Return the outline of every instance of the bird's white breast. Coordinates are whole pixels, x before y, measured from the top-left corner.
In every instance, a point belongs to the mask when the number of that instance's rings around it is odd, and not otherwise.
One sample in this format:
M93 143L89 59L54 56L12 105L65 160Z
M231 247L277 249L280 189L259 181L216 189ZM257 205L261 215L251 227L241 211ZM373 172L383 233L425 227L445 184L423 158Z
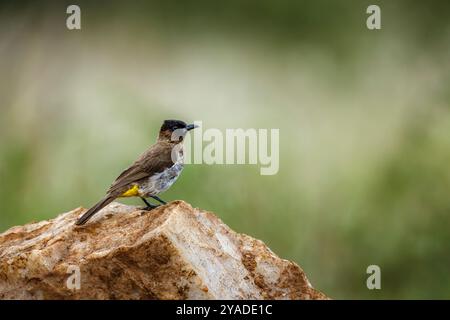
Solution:
M165 191L172 186L172 185L177 179L181 173L184 167L182 156L177 162L170 167L159 173L153 175L140 185L139 189L139 193L144 196L156 195Z

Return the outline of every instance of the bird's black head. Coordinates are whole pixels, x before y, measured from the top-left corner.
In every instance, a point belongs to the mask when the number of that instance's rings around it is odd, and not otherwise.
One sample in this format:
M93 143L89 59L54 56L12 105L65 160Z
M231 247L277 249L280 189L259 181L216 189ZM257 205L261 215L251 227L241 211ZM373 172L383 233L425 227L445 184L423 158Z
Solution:
M174 142L181 142L188 131L193 129L197 127L197 126L193 124L189 124L189 125L182 121L178 120L165 120L162 125L160 130L159 139L162 140L168 140Z
M162 125L160 131L164 131L168 130L172 132L178 129L184 129L188 126L187 125L185 122L178 120L165 120Z

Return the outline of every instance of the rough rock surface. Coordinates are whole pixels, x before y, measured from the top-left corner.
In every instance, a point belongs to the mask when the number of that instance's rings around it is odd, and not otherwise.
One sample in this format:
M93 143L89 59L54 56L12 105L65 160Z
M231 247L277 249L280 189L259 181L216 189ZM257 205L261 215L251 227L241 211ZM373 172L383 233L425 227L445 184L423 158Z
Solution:
M0 299L326 299L327 297L312 287L301 268L296 264L278 257L260 241L245 235L235 233L212 213L193 208L185 202L175 201L148 213L135 207L112 202L84 226L75 226L74 222L86 209L80 208L62 214L51 220L14 227L0 235Z

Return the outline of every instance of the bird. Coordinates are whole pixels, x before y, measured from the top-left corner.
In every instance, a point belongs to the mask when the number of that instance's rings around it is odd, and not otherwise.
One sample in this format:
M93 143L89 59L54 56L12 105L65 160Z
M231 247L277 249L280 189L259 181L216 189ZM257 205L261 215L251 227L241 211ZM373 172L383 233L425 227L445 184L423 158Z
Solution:
M118 176L107 191L103 199L102 199L83 214L75 223L77 225L83 225L95 214L117 198L126 197L140 197L146 205L145 210L151 210L159 206L148 202L145 198L152 198L162 204L166 204L166 202L158 197L159 194L170 188L180 175L184 167L183 150L183 142L184 138L189 131L198 127L196 124L188 124L179 120L165 120L160 129L156 143L151 146L136 160Z

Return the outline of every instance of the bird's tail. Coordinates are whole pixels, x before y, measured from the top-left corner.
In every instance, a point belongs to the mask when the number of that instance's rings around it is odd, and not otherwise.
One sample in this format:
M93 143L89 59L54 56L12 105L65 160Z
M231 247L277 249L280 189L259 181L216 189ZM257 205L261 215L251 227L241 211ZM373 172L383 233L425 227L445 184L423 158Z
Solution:
M86 223L92 216L107 205L113 201L116 197L111 195L107 195L106 197L101 200L96 204L92 207L85 213L76 221L76 225L82 225Z

